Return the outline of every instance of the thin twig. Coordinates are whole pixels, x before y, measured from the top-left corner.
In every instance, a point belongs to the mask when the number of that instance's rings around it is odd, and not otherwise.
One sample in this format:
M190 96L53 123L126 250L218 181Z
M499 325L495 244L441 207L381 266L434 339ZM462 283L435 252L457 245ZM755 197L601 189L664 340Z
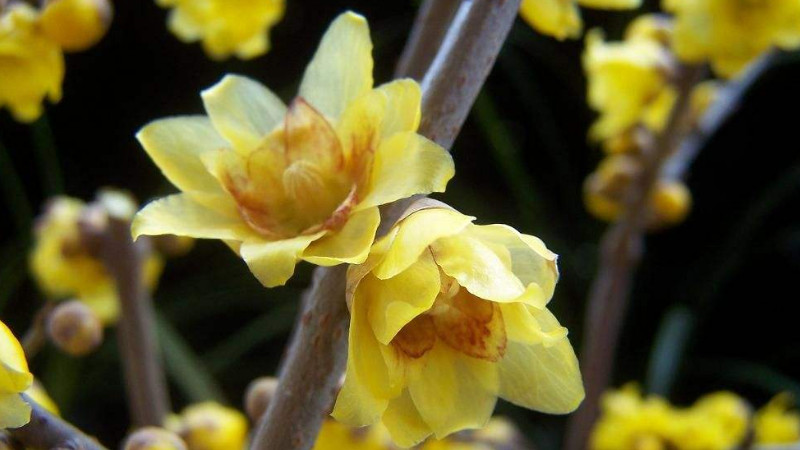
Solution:
M457 10L461 0L426 0L419 10L405 48L399 59L396 69L397 74L419 80L424 76L435 56L448 29L448 26Z
M31 419L29 423L19 428L8 430L13 437L22 443L28 448L48 450L52 449L67 450L107 450L94 439L86 435L76 428L58 417L51 414L26 395L22 394L23 399L32 407Z
M46 327L47 319L54 307L54 303L48 300L36 314L30 327L25 333L21 341L22 346L27 359L30 360L43 348L47 341Z
M652 145L644 149L643 164L641 175L628 190L626 212L620 220L609 228L602 240L599 270L592 285L587 303L587 313L581 355L581 363L587 398L571 418L567 431L565 448L569 450L580 450L585 448L591 428L599 412L600 397L609 385L620 331L627 307L633 276L642 256L644 232L648 213L648 203L653 188L661 175L661 170L691 129L690 96L692 89L699 82L704 70L699 67L681 67L675 81L678 92L678 98L663 132L653 138Z
M133 426L161 426L169 410L166 381L156 339L154 314L152 300L143 280L143 266L152 250L150 239L139 239L135 244L131 239L129 219L108 213L107 220L95 220L89 215L82 228L88 244L103 262L106 268L115 281L121 309L117 333Z
M346 361L348 314L344 298L346 267L316 268L314 279L300 325L290 344L277 391L254 436L251 449L310 449L314 443L323 419L329 414ZM488 1L463 1L423 82L422 122L419 132L449 149L489 72L517 14L520 0ZM392 223L403 209L399 207L386 209L382 221L384 225ZM406 200L394 205L408 204Z

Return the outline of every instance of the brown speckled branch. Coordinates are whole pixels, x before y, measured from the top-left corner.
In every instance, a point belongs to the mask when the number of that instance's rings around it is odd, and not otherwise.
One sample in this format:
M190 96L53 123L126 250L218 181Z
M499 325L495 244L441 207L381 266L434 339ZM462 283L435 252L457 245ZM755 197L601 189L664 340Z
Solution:
M23 427L8 430L14 438L24 444L27 448L38 449L87 450L107 450L92 438L87 436L70 424L48 412L26 395L22 394L23 399L32 406L31 421Z

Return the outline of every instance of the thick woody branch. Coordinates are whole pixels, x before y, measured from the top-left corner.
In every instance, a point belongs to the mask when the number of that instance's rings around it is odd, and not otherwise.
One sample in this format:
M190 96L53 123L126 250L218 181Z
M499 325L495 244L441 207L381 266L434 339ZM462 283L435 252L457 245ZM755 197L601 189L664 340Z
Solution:
M121 310L118 326L118 339L133 426L161 426L169 410L166 381L155 336L155 326L152 299L144 281L143 270L145 262L152 251L150 239L140 239L134 243L131 238L129 219L112 214L96 204L92 208L82 224L82 230L89 245L102 261L109 273L115 281Z
M427 71L437 52L452 20L462 0L426 0L419 10L405 48L399 59L396 70L397 74L420 81Z
M346 362L348 314L345 301L346 266L330 268L317 268L300 324L290 344L276 394L262 418L251 445L252 449L311 449L323 420L330 412ZM474 0L462 2L423 81L422 123L419 132L449 149L453 142L491 68L517 14L520 0ZM384 210L383 224L391 224L409 202L402 201ZM405 54L416 54L423 60L427 52L410 50ZM415 61L407 62L408 67L419 67ZM418 39L408 45L422 45Z
M70 424L51 414L26 395L22 394L23 399L32 407L31 419L29 423L17 429L8 430L13 437L28 448L37 449L84 450L107 450L94 439L86 435Z

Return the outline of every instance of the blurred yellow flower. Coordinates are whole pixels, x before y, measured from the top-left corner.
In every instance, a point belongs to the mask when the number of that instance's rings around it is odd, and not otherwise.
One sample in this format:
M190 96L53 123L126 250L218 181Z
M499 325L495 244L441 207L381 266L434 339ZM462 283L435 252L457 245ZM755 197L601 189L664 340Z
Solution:
M568 38L576 38L580 36L583 27L579 9L579 5L584 7L604 9L633 9L641 6L642 0L522 0L520 12L521 16L529 25L538 31L561 40Z
M503 225L473 226L472 219L439 204L429 206L403 217L388 234L375 243L364 265L349 267L347 292L351 315L346 378L332 414L337 419L354 427L382 422L398 445L411 447L433 433L439 439L459 430L483 427L489 420L498 396L518 405L549 413L567 413L579 406L584 394L577 360L564 329L546 307L553 294L558 276L556 257L540 240Z
M8 107L14 118L22 122L34 122L43 112L42 102L46 96L51 102L58 102L62 96L61 85L64 75L64 61L61 49L43 33L39 23L38 11L24 2L15 2L0 10L0 108Z
M675 15L675 27L673 47L679 58L689 63L700 63L708 61L717 75L726 78L736 76L751 62L764 52L773 47L789 50L800 47L800 3L796 0L663 0L663 8Z
M110 0L48 0L45 4L41 13L41 26L44 33L65 51L72 52L85 50L99 42L105 34L110 26L112 15L112 8Z
M676 98L676 91L669 83L671 60L670 55L651 24L656 22L651 16L644 16L631 24L626 40L618 42L604 42L602 33L599 29L588 32L583 63L588 82L588 104L599 113L599 117L590 130L590 138L596 141L606 141L629 131L640 124L659 132L665 125Z
M285 0L155 0L161 7L172 7L168 21L169 29L180 39L185 42L202 41L203 48L210 57L217 60L224 59L233 55L243 59L250 59L266 53L270 49L269 30L282 18L285 7Z
M239 254L256 277L266 286L282 285L290 278L299 259L325 266L347 263L362 263L366 258L380 219L377 206L416 194L442 191L454 173L453 160L443 148L415 133L419 123L421 92L416 82L407 79L390 82L373 89L371 45L367 21L350 11L339 16L328 29L301 82L299 94L287 108L270 90L252 79L230 75L202 94L208 116L176 117L156 121L143 128L136 137L167 178L183 192L151 203L138 213L133 224L133 236L168 234L225 240Z
M165 428L179 435L185 442L189 450L230 450L243 449L247 438L248 424L244 415L237 410L223 406L214 402L205 402L192 405L185 408L180 415L170 415L165 422Z
M13 334L4 323L0 321L0 430L8 428L18 428L28 423L30 419L31 407L19 395L32 387L33 377L29 371L26 358L21 346Z
M702 398L689 408L675 408L662 398L655 396L643 397L636 386L629 384L621 389L604 394L601 407L601 416L595 425L590 438L590 449L595 450L661 450L665 449L686 450L729 450L742 442L746 435L749 417L749 409L742 399L728 392L713 393Z
M41 384L37 380L33 380L33 382L29 388L25 392L26 395L47 411L54 415L59 416L60 414L59 408Z
M339 450L343 449L354 450L391 450L391 441L387 431L384 427L378 426L359 428L355 428L341 423L331 419L326 419L323 423L314 446L312 450Z
M108 324L115 322L119 314L119 308L115 282L107 272L101 261L91 254L81 240L78 221L86 205L79 199L62 196L51 200L35 228L35 243L29 258L30 269L37 283L44 293L53 300L59 300L74 297L89 306L102 322ZM150 289L154 288L163 268L163 259L155 253L145 263L144 272L145 282Z
M800 442L800 414L796 411L790 411L790 407L792 403L792 397L788 394L784 393L779 395L774 398L766 405L755 413L753 424L755 435L755 442L758 444L777 444L796 443Z

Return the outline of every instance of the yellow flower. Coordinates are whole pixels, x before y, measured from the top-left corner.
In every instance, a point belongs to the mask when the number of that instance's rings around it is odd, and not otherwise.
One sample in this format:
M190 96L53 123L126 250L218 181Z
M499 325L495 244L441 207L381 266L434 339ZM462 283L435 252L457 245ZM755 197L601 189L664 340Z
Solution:
M800 47L800 3L795 0L663 0L663 8L675 14L674 50L681 59L689 63L700 63L709 61L715 72L722 77L732 77L737 75L751 62L764 52L773 47L789 50Z
M19 395L30 387L33 381L33 376L29 371L26 359L22 348L12 332L0 320L0 430L8 428L18 428L28 423L30 419L31 407Z
M561 40L568 38L576 38L580 36L582 29L582 23L578 6L605 9L633 9L641 6L641 0L523 0L521 6L520 13L523 19L532 27L538 31Z
M44 32L48 37L62 47L64 51L72 52L85 50L99 42L108 30L112 16L112 7L109 0L49 0L45 5L41 14L41 25Z
M79 199L62 196L51 200L44 215L37 224L35 231L35 243L29 258L30 269L39 286L50 298L59 300L74 297L83 302L93 310L103 323L108 324L115 322L119 314L119 308L115 282L107 272L102 262L90 253L83 245L79 230L78 221L86 205ZM150 289L154 288L163 268L163 259L154 253L146 262L144 269L145 282Z
M518 405L549 413L566 413L576 409L584 394L577 360L563 328L545 306L553 294L558 275L555 256L540 240L503 225L478 226L471 224L473 219L438 204L408 214L374 245L365 264L349 267L347 292L351 315L347 372L332 415L340 421L356 426L383 422L398 445L410 446L433 434L440 439L457 430L483 427L490 417L498 396Z
M789 411L792 401L792 397L788 394L784 393L777 396L761 409L757 411L754 417L753 426L755 433L755 441L759 444L770 444L793 443L800 442L800 414L796 411Z
M614 222L620 218L625 209L625 196L631 184L641 172L641 165L638 159L634 156L626 154L611 154L602 160L595 171L588 176L584 184L584 202L588 211L594 216L603 221Z
M746 436L750 419L750 408L739 396L729 392L716 392L702 397L690 407L675 412L676 418L671 434L670 441L673 447L682 450L727 450L735 448L742 442Z
M168 179L183 192L151 203L137 214L133 224L133 236L169 234L225 240L245 261L252 272L266 287L284 284L291 276L299 259L324 266L365 261L379 222L378 206L416 194L442 191L454 173L452 158L443 148L415 133L420 119L420 90L416 82L407 79L391 82L373 89L371 46L367 21L350 11L339 16L326 33L301 82L299 94L287 108L269 89L248 78L230 75L202 94L208 116L177 117L155 121L140 131L137 138Z
M285 7L285 0L155 0L160 6L173 8L169 15L168 26L173 33L184 42L202 41L203 48L212 59L221 60L233 55L243 59L250 59L266 53L270 47L268 36L269 30L282 18Z
M355 428L341 423L331 419L327 419L323 423L314 446L312 450L391 450L391 441L385 428L380 426L367 427L363 428Z
M61 85L64 74L64 61L62 52L58 45L45 36L39 25L38 12L24 2L16 2L4 8L0 8L0 108L8 107L15 119L22 122L33 122L43 113L42 103L46 97L52 102L58 102L61 97Z
M642 27L641 21L650 20L649 15L632 23L627 40L617 42L604 42L601 30L591 30L586 39L586 50L582 61L588 78L588 102L591 107L599 112L600 116L590 129L590 138L597 141L609 140L629 131L640 124L659 132L665 124L676 97L675 89L669 84L670 62L669 54L656 34L645 33L644 29L653 31L651 27Z
M243 449L246 441L248 428L247 420L244 415L237 410L225 407L214 402L205 402L192 405L184 409L180 415L172 415L166 419L165 428L179 435L185 442L189 450L228 450Z

